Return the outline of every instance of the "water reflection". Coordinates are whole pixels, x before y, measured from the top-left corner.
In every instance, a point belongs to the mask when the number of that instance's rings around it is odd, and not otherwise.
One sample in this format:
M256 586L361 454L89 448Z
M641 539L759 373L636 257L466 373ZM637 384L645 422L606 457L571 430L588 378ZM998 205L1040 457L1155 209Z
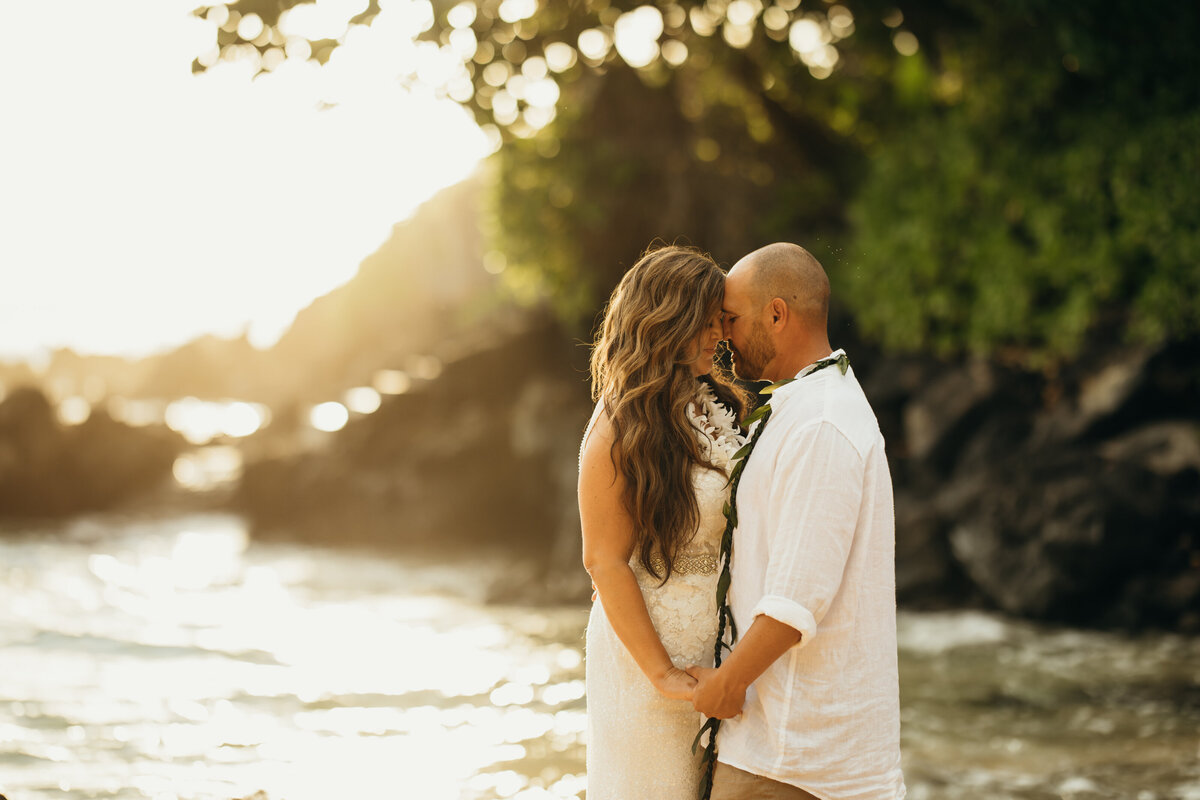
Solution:
M485 588L505 567L497 553L457 558L395 557L253 542L236 516L200 515L160 519L84 518L52 531L7 532L0 542L0 790L11 797L230 798L404 797L479 800L583 797L585 721L582 640L586 611L579 608L499 608L483 603ZM985 613L901 614L903 750L911 797L917 800L1190 799L1200 798L1200 641L1167 633L1128 637L1015 623Z
M212 445L181 454L175 461L172 469L174 478L180 486L195 491L207 491L231 485L239 479L242 471L244 458L241 450L232 446Z
M168 427L180 433L192 444L205 444L220 436L239 438L251 435L269 422L270 412L265 405L238 401L205 401L190 396L170 403L166 408L163 417Z
M381 560L367 556L250 543L241 522L232 517L200 516L167 521L85 526L60 536L0 539L0 771L6 775L5 791L62 792L69 797L245 797L261 790L271 799L346 796L443 798L579 797L582 792L582 661L578 637L583 611L484 610L476 595L495 567Z

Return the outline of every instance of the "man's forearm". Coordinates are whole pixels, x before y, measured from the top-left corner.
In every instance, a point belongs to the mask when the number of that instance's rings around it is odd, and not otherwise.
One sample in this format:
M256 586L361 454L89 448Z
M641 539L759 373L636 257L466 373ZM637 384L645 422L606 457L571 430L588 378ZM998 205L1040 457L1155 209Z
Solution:
M756 617L748 631L739 640L732 652L720 667L721 679L732 686L745 689L790 648L800 641L801 635L796 629L771 617L761 614Z
M744 706L746 690L767 668L800 639L800 632L781 622L765 615L759 615L719 669L692 667L689 671L698 682L692 698L695 709L708 716L725 719L738 715Z

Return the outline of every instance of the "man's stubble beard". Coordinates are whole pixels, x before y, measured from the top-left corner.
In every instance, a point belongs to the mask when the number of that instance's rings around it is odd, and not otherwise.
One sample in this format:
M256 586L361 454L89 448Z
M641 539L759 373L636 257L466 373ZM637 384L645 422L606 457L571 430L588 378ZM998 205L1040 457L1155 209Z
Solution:
M776 353L773 343L760 326L755 325L746 341L744 351L736 348L730 343L733 370L736 377L743 380L752 381L758 381L762 379L762 374L766 364L775 358Z

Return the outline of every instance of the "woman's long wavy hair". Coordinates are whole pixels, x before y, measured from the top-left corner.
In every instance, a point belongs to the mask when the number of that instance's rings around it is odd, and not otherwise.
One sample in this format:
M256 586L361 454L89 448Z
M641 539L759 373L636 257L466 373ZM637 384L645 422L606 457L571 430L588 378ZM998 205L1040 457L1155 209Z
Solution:
M614 429L613 461L626 480L625 503L634 523L635 549L647 572L665 581L671 573L678 549L689 541L700 519L691 478L692 465L714 468L704 456L685 409L697 396L697 380L689 367L696 357L695 344L713 315L719 312L723 293L724 273L709 256L693 248L672 245L646 251L624 276L609 299L591 354L592 399L603 401ZM714 368L709 384L740 419L746 397L725 372ZM657 553L666 564L661 577L651 562Z

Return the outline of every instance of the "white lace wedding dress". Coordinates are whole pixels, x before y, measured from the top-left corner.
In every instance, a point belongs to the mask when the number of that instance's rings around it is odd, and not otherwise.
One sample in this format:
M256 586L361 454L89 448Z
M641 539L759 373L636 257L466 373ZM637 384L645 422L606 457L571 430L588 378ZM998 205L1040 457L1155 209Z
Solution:
M657 693L613 631L599 599L592 606L586 637L586 684L588 713L587 800L695 800L699 793L701 748L693 755L690 747L705 718L686 701L668 699ZM718 402L707 384L700 384L698 399L686 409L705 453L722 472L693 466L692 480L698 504L699 522L692 540L678 551L673 572L664 585L644 569L635 553L630 563L640 585L652 622L673 662L682 669L692 664L712 666L717 620L715 598L720 540L725 524L722 508L728 496L727 473L731 457L744 443L731 413Z

